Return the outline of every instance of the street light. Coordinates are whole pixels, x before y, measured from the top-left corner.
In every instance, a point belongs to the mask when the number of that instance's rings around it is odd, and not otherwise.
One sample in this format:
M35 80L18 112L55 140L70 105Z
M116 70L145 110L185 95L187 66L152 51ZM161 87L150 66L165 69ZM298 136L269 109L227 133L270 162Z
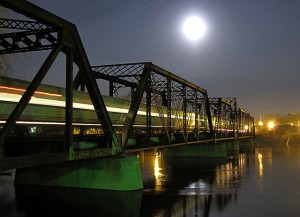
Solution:
M261 119L261 115L260 114L260 119L258 123L259 126L263 126L264 125Z
M270 121L268 124L269 129L273 130L271 129L273 129L275 125L273 121Z

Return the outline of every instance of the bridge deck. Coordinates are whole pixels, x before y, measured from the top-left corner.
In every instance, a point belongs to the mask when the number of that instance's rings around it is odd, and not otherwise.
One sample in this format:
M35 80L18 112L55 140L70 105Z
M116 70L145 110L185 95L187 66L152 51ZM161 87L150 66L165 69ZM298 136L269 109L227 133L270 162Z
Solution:
M38 154L25 156L15 157L8 157L0 159L0 172L5 171L12 169L24 167L40 166L41 165L54 164L87 159L103 157L112 156L112 148L102 148L100 149L85 150L75 151L72 153L73 155L70 160L69 152L52 153ZM148 147L139 148L139 147L128 149L123 154L129 154L131 153L152 150L156 149L156 150L188 145L195 145L207 143L212 143L226 141L233 141L237 139L233 137L229 137L227 138L223 138L209 139L200 141L196 141L184 143L180 143L171 145L160 145ZM243 136L238 138L240 140L246 139L253 138L253 136Z

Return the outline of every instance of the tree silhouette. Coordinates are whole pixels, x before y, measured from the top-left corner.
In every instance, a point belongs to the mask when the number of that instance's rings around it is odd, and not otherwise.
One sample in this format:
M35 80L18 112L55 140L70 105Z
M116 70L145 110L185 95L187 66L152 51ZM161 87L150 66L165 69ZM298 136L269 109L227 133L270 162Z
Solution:
M6 55L0 54L0 75L7 75L11 73L12 73L11 61L11 55ZM5 8L0 6L0 11L1 17L11 14L11 11ZM3 32L1 28L0 29L0 34L4 33Z

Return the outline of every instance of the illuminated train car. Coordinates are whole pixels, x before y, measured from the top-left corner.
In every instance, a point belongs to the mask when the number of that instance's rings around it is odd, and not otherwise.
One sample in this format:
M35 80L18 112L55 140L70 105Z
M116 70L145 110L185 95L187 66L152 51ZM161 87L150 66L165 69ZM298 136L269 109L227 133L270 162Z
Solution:
M65 90L64 88L43 84L41 84L17 122L14 134L37 135L52 136L50 135L62 135L64 132L65 110ZM74 135L91 135L89 134L99 135L103 134L102 130L92 103L87 92L73 90L73 117ZM11 113L14 107L21 97L29 84L27 81L0 76L0 100L1 104L0 111L0 124L2 125ZM129 100L103 96L104 101L110 116L112 123L118 134L121 130L124 124L127 113L131 103ZM167 123L166 118L167 110L163 107L151 106L151 126L153 132L161 133L163 130L163 122ZM140 132L146 131L146 105L141 103L134 125L134 129ZM182 111L173 111L171 116L173 124L172 131L182 131ZM193 132L195 124L195 118L192 113L187 113L187 132ZM206 128L207 122L199 116L199 128ZM163 110L163 115L158 112Z

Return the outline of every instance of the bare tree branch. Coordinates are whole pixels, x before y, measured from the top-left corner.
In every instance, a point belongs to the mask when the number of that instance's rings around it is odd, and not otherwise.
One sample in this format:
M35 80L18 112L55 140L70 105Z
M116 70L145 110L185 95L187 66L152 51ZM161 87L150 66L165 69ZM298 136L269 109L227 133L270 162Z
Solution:
M11 61L11 55L0 55L0 75L7 75L12 73L12 68L10 59ZM0 6L0 12L1 16L5 16L12 13L11 12L11 11L4 7ZM0 34L4 32L2 31L4 30L0 29Z
M11 73L12 73L12 69L9 59L7 55L0 55L0 75L7 75Z

